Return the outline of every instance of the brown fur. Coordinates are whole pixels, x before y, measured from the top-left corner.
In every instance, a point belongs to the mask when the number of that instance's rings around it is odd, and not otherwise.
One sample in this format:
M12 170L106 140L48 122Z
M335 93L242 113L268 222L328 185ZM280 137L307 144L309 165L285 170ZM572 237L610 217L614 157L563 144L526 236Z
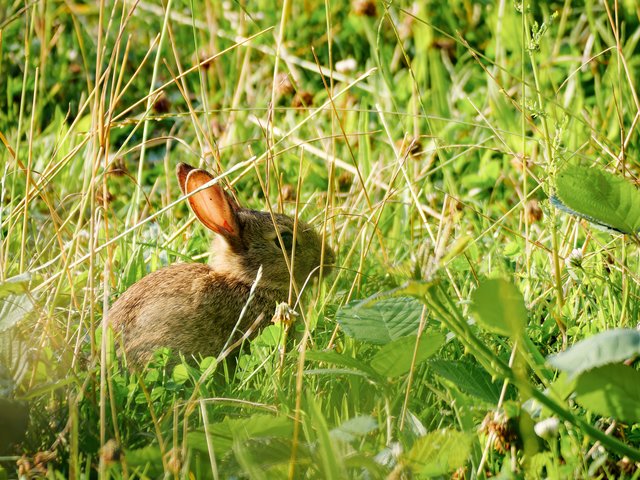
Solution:
M218 233L212 245L213 255L209 266L201 264L174 264L146 276L129 288L114 304L109 313L109 322L116 332L121 332L124 347L128 361L134 367L144 366L151 358L154 351L161 347L168 347L187 356L218 356L225 344L232 344L258 321L261 327L271 320L276 304L287 300L290 277L270 214L241 208L216 184L191 197L190 203L201 222ZM294 265L294 278L300 288L320 264L322 244L321 237L301 220L297 226ZM187 193L204 184L211 176L181 163L177 172L181 187ZM232 340L227 342L245 306L260 266L263 270L262 277ZM281 235L286 232L293 233L294 220L286 215L276 214L275 220ZM333 253L327 248L325 252L325 265L333 262Z

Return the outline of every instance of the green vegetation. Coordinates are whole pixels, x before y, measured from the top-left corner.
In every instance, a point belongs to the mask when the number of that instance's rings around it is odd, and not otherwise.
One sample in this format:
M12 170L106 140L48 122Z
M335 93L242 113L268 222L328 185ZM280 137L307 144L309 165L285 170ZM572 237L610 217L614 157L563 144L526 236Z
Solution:
M192 0L75 2L58 0L5 1L0 16L0 478L108 478L473 478L500 475L510 478L638 478L640 474L640 337L638 330L640 283L640 196L633 182L640 172L638 79L640 75L640 8L632 1L495 2L480 1L232 2ZM123 367L103 314L118 295L147 273L177 261L207 261L210 237L182 200L173 171L180 160L222 172L245 207L298 214L323 232L338 256L333 272L299 299L297 320L288 332L282 323L271 324L243 347L237 358L171 365L166 350L142 373Z

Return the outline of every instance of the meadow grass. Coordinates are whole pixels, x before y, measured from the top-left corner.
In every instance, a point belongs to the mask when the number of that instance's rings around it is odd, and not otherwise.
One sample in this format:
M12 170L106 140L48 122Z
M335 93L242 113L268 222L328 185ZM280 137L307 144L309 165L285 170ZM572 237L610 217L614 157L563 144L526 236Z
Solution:
M495 2L372 2L204 2L197 0L68 2L59 0L7 1L0 11L0 150L0 396L29 411L28 428L13 433L17 444L0 452L0 479L41 475L50 478L349 478L475 477L638 478L640 431L632 419L617 419L574 401L572 381L549 365L545 358L595 334L617 328L638 328L638 249L627 236L600 231L549 204L557 172L575 161L636 179L640 11L633 1ZM104 315L116 297L147 273L177 261L207 261L210 238L182 200L173 169L181 161L219 172L245 207L299 215L320 231L338 254L333 272L295 300L298 320L289 331L275 323L245 345L234 362L208 360L171 367L165 350L142 372L130 372L119 357ZM526 324L515 334L500 334L483 324L478 287L488 279L504 279L524 296ZM512 312L509 295L496 297L495 310ZM550 433L535 435L534 424L550 419ZM631 385L629 399L640 399Z

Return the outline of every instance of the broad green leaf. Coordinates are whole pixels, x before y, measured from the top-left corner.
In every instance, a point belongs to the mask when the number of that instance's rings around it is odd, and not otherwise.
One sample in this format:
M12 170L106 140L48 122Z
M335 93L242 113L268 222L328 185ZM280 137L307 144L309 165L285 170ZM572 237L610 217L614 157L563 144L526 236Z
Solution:
M624 364L609 364L584 372L578 377L576 387L576 401L583 407L603 416L611 417L617 420L630 423L640 422L640 372Z
M407 433L411 435L416 438L419 438L427 434L427 429L423 423L410 409L405 412L405 425Z
M507 336L519 336L523 330L527 319L527 311L524 305L524 300L522 295L515 285L503 279L490 279L482 282L472 295L472 308L475 313L475 318L483 328L491 332Z
M352 474L350 478L362 478L381 479L390 478L388 469L377 461L375 457L371 456L367 451L354 451L349 453L349 455L344 458L345 467L360 474L361 475Z
M498 403L502 386L500 383L493 382L491 376L477 364L464 361L437 359L429 362L429 364L436 374L450 381L462 392L494 405Z
M370 362L371 367L381 376L394 378L408 373L411 369L417 336L413 335L398 339L386 345L379 350ZM415 365L419 364L437 352L445 340L444 336L437 332L424 332L420 339L416 354Z
M563 371L549 384L548 388L544 390L546 396L560 402L564 402L572 395L575 390L576 382L576 378L569 375L568 373Z
M374 344L383 345L399 338L416 333L417 331L423 309L423 305L416 299L404 297L392 297L379 300L369 300L353 302L339 309L336 315L336 320L347 335L357 340Z
M418 440L404 457L405 464L412 468L414 472L426 476L439 476L444 475L464 465L471 451L472 439L471 435L460 431L443 429L431 432Z
M209 433L209 439L212 443L217 456L223 456L232 449L234 439L243 440L262 438L290 438L293 431L293 421L287 417L262 414L257 414L246 418L232 419L228 418L221 422L209 425L207 429ZM203 430L188 432L187 439L189 447L204 453L208 453L207 436Z
M252 441L239 441L238 439L234 439L233 448L233 459L238 465L238 473L244 474L245 478L249 478L253 480L268 480L267 473L258 458L262 458L262 456L257 458L252 454L255 450L255 446L247 446ZM262 452L268 454L264 449L269 447L263 445L259 448ZM229 462L232 466L234 462ZM224 468L224 472L229 469Z
M226 422L235 436L244 436L245 438L268 437L283 437L287 438L293 433L293 422L291 418L283 416L275 416L263 414L257 414L250 417L237 419L228 419Z
M636 232L640 227L640 191L630 182L624 178L599 169L582 166L572 165L557 174L556 179L556 198L551 200L556 206L591 222L626 234Z
M274 347L282 343L284 335L284 327L282 322L277 324L269 325L261 330L260 334L252 341L254 345L269 347Z
M368 376L377 376L376 372L368 365L352 357L332 351L308 351L305 356L306 360L324 362L339 366L345 367L356 370L363 373Z
M220 473L224 472L224 478L279 479L287 479L287 467L291 460L292 438L282 438L269 437L245 440L236 439L233 446L233 452L235 459L225 458L219 468ZM298 468L306 469L311 462L309 449L305 443L301 442L297 445L296 458L296 464Z
M548 362L554 367L573 376L597 367L612 363L618 363L635 356L640 356L640 331L632 329L614 329L605 331L578 342L566 351L547 357Z
M329 432L332 438L338 439L347 442L351 442L358 438L368 434L378 428L377 422L373 417L366 415L355 417L344 422L338 427L333 429Z

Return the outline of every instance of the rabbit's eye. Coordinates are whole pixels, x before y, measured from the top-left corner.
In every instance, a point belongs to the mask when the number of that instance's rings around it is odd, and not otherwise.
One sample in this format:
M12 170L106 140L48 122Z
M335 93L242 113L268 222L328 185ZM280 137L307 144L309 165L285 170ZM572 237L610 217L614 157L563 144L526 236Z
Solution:
M291 251L293 243L293 234L290 232L281 232L282 243L284 247L287 251ZM277 247L280 248L280 243L277 237L274 240L274 241Z

